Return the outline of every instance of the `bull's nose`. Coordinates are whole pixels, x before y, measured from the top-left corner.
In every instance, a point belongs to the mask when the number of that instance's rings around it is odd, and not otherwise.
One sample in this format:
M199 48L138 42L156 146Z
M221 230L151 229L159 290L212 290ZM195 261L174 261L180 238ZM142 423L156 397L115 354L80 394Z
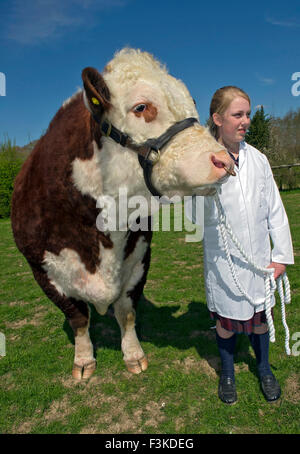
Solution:
M234 162L226 152L220 152L217 154L212 154L211 156L211 160L213 165L218 168L223 169L229 174L235 176L236 174L234 171Z

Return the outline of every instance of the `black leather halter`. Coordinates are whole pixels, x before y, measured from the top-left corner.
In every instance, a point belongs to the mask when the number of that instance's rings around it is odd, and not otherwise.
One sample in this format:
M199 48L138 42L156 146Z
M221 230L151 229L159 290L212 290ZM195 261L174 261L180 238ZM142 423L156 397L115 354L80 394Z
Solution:
M94 117L95 121L100 124L100 130L103 135L111 138L117 143L136 152L138 155L139 162L143 170L145 182L152 195L161 197L161 195L152 184L151 178L153 167L160 159L160 151L176 134L187 128L192 126L192 125L199 120L193 117L187 118L181 121L177 122L166 130L163 134L156 138L151 138L141 144L137 144L132 140L130 136L119 130L106 120L100 121L95 115Z

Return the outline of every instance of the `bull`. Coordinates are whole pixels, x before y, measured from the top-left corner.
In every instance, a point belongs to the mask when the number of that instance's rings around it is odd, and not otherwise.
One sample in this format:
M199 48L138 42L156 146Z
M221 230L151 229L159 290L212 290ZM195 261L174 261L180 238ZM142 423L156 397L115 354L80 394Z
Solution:
M213 139L208 130L199 124L195 104L185 84L169 75L165 67L147 53L132 49L122 49L106 66L101 75L95 68L85 68L82 73L83 88L64 103L24 164L15 181L12 203L11 221L16 244L29 263L35 279L49 299L63 312L74 333L75 351L72 375L77 380L89 378L97 367L89 334L90 304L94 305L98 313L105 314L109 305L113 305L114 313L121 330L121 348L127 369L134 374L147 369L148 363L135 332L136 307L144 288L150 263L151 230L134 230L102 231L97 228L96 219L102 214L96 201L105 195L117 200L120 188L126 189L128 196L140 195L149 200L154 195L175 196L209 194L216 183L224 180L227 174L232 172L233 164L225 149Z

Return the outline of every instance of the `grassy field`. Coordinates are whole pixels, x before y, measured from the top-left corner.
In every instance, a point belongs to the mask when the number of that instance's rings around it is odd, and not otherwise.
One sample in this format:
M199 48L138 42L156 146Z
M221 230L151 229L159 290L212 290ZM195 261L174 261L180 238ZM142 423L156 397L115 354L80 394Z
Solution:
M284 337L279 303L275 309L276 343L270 346L270 363L282 387L283 395L278 402L268 405L260 391L254 357L246 336L239 335L235 365L238 401L234 406L226 406L217 397L218 374L220 366L214 332L206 307L203 277L202 243L188 243L184 241L185 232L154 232L151 266L143 297L138 307L137 332L149 360L149 370L137 376L129 374L124 368L120 346L120 331L115 319L109 314L103 317L93 312L92 316L91 337L96 348L97 370L88 382L74 382L71 376L74 349L72 333L62 314L44 295L34 280L26 261L17 250L13 241L9 220L0 220L0 331L6 335L6 356L0 357L0 433L104 433L108 434L133 433L154 434L229 433L238 434L299 433L300 409L300 359L295 354L287 358L284 348ZM291 336L300 330L300 190L281 193L289 217L293 239L296 264L288 269L292 292L292 303L286 309ZM293 349L300 354L300 346Z

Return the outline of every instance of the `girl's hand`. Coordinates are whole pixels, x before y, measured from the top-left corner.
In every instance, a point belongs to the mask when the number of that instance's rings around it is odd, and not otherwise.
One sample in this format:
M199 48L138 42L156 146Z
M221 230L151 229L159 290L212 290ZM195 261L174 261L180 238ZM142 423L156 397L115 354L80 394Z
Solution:
M284 273L286 269L286 265L279 263L273 262L266 268L273 268L275 269L274 274L274 278L277 279L280 275L284 274Z

